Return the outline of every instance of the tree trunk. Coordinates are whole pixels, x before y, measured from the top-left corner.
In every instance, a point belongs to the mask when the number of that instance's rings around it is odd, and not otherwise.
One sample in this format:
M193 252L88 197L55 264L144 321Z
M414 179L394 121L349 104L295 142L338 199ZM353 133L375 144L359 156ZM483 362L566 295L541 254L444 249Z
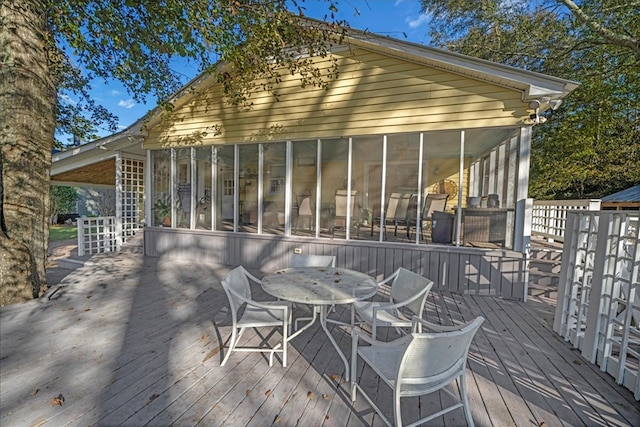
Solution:
M48 241L49 187L52 149L54 141L56 92L50 68L48 52L53 42L48 28L45 5L39 0L0 0L0 306L32 299L46 290L45 266Z

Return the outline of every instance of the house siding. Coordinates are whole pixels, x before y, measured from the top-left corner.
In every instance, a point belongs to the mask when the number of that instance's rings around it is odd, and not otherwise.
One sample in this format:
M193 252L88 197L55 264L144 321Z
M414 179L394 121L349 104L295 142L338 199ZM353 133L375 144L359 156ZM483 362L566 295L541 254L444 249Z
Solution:
M340 66L340 77L331 83L328 90L316 88L301 88L298 77L284 73L283 82L278 86L279 102L271 93L263 92L255 94L250 98L251 107L244 110L224 103L220 85L213 82L190 100L177 107L171 115L149 123L144 148L150 149L177 146L223 144L280 140L291 140L348 136L491 127L514 126L527 114L520 92L361 49L336 53ZM331 65L327 59L317 63L324 67ZM219 134L215 133L214 125L219 127Z

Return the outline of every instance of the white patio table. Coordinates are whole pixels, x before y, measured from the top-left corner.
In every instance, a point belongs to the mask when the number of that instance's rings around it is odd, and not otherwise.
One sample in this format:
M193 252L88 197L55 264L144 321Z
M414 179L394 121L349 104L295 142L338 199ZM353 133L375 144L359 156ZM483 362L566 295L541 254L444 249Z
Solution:
M345 380L349 381L349 368L347 360L326 326L326 322L341 323L327 318L328 307L337 304L349 304L355 301L367 299L377 293L377 283L372 277L360 272L342 268L320 267L304 267L300 268L289 268L270 273L263 277L262 284L264 291L277 298L297 303L307 304L313 306L313 316L308 323L291 335L290 339L295 337L313 325L317 318L344 363L345 369Z

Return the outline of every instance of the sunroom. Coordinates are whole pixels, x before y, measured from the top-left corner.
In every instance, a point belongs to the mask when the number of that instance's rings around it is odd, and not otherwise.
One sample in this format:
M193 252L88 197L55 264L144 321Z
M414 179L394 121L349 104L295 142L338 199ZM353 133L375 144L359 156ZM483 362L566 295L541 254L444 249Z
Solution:
M175 97L171 114L156 111L137 123L147 155L145 171L145 255L169 258L182 258L269 270L286 266L293 252L337 255L339 265L382 277L401 265L432 278L440 287L471 293L526 299L527 257L531 207L527 194L532 127L544 121L543 111L557 108L561 100L577 87L577 83L373 34L349 29L344 45L331 50L341 73L327 88L301 88L298 76L284 75L276 97L267 92L252 95L250 106L234 107L225 102L221 85L213 76L202 75ZM320 66L330 66L329 58L314 58Z

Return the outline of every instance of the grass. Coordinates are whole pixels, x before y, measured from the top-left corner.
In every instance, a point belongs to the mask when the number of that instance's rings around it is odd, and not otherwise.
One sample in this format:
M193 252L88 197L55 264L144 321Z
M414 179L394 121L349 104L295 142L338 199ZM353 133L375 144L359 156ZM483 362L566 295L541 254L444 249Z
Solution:
M77 238L77 227L73 226L65 225L49 225L49 240L54 241L65 240Z

